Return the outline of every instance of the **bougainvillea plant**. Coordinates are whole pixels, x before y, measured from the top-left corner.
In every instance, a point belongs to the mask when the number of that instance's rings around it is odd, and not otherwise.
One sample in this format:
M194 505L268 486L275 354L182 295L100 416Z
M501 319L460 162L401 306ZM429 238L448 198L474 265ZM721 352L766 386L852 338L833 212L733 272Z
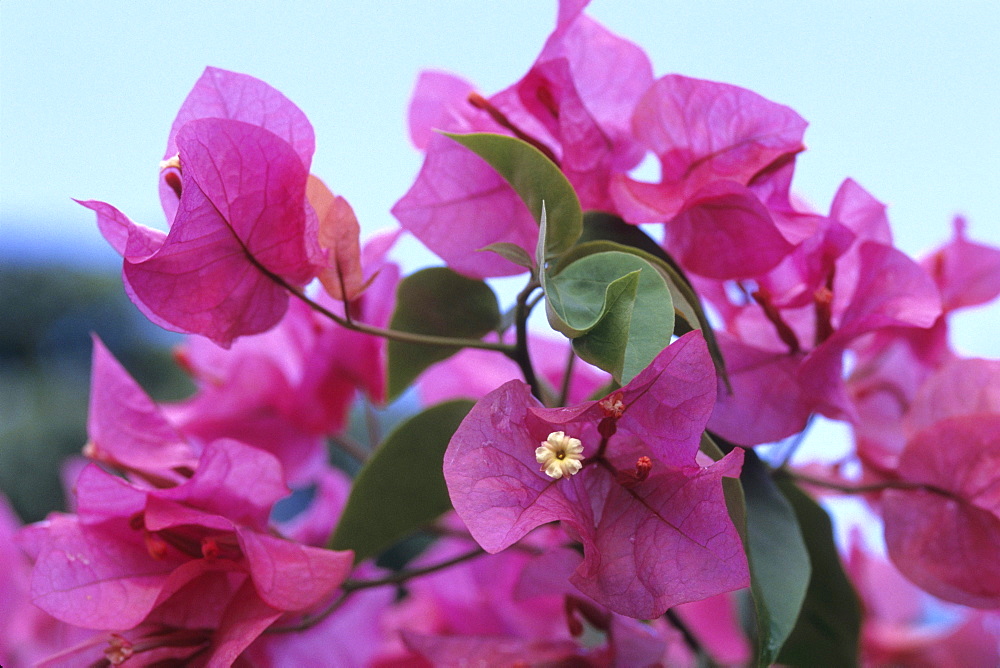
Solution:
M561 0L555 28L523 79L492 95L441 71L420 75L409 111L410 136L425 158L412 186L391 208L401 226L362 241L351 205L310 172L315 137L306 115L279 91L248 75L208 67L183 103L168 136L158 184L168 232L143 226L104 201L81 201L123 261L122 279L129 297L153 323L188 336L175 355L197 388L184 402L156 403L95 336L86 462L71 468L72 509L23 528L0 506L0 661L4 666L289 665L998 665L1000 644L1000 361L963 358L948 345L949 315L1000 295L1000 250L969 240L964 219L941 249L916 260L894 247L885 207L853 180L846 179L826 214L804 207L792 186L807 123L795 111L742 88L673 74L657 77L643 50L587 17L583 0ZM851 426L855 448L840 462L790 457L816 414ZM857 497L884 529L884 551L858 536L838 545L826 507L838 495ZM406 233L423 242L443 263L404 276L394 258L395 241ZM523 288L505 304L490 279L520 275ZM642 181L634 170L647 155L660 162L659 181Z

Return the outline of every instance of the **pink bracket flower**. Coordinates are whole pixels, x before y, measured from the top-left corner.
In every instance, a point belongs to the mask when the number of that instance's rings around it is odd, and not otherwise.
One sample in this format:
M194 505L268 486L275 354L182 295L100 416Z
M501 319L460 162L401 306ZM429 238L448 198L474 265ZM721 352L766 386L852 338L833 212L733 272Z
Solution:
M669 607L748 585L749 577L741 541L728 515L720 478L737 476L743 459L739 450L705 469L695 461L700 438L711 411L715 394L715 371L700 333L692 332L668 347L627 386L603 400L560 409L543 409L520 381L510 381L480 400L460 426L445 453L444 472L454 506L479 544L492 553L505 549L542 524L558 520L583 543L585 558L570 580L578 589L615 612L638 618L656 618ZM536 450L559 431L583 444L581 471L555 479L539 468Z
M810 414L817 411L837 419L854 417L843 379L843 354L859 336L891 328L930 328L942 312L939 294L932 280L918 264L888 243L888 229L880 203L851 181L846 181L835 199L830 216L815 234L801 242L777 267L749 282L738 283L740 305L733 304L733 296L717 289L710 294L720 303L726 319L725 331L718 332L733 392L721 390L710 428L732 442L749 445L779 440L803 429Z
M270 454L233 441L221 440L207 446L192 477L180 485L159 489L140 486L106 473L93 465L84 469L77 481L78 515L56 515L25 530L36 561L30 588L35 604L58 619L86 628L125 631L145 622L175 629L247 628L248 636L232 640L244 648L261 630L284 613L306 611L329 597L349 574L353 554L305 546L271 535L267 522L274 503L288 493L278 461ZM258 621L248 625L249 615Z
M474 252L495 242L515 243L533 254L539 226L512 188L483 159L432 130L459 132L489 132L516 136L532 144L558 164L576 190L584 208L609 209L612 205L608 191L611 175L629 170L641 161L643 150L632 137L628 120L637 101L652 81L652 66L641 48L615 35L582 13L585 3L562 0L557 25L529 72L519 82L487 99L475 91L471 83L437 71L420 75L410 108L410 131L414 144L427 154L414 185L392 208L401 225L459 272L475 278L519 274L525 270L499 256Z
M320 273L326 264L325 252L319 246L317 216L306 200L306 186L313 142L311 129L299 110L269 86L249 77L210 69L201 79L176 120L167 147L177 152L164 163L164 180L170 192L162 193L170 225L168 234L135 224L111 205L96 201L79 202L96 212L101 233L124 258L123 279L128 296L154 323L174 331L201 334L226 347L238 336L265 331L278 321L287 307L289 287L300 287Z

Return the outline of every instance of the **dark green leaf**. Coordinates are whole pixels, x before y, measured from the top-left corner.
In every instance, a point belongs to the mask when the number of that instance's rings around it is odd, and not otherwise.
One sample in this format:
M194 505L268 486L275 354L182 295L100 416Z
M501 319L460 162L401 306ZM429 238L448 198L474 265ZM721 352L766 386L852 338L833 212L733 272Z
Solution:
M510 184L527 206L536 221L541 221L543 200L547 209L548 227L545 237L546 260L553 259L573 245L580 235L582 224L582 211L575 191L558 166L533 146L517 138L502 135L479 133L465 135L445 133L449 137L473 151L487 162Z
M740 479L746 496L747 512L747 538L745 543L751 572L751 588L757 620L758 666L767 666L775 661L783 645L797 622L810 580L811 570L809 555L794 510L772 479L766 467L752 450L747 450Z
M546 306L551 326L574 339L574 347L584 359L612 373L616 381L625 384L648 364L669 343L673 328L674 314L670 291L662 275L644 259L627 252L611 251L586 255L568 264L560 262L558 273L550 274L543 285L546 295ZM625 284L615 282L637 271L638 279L632 305L626 302Z
M635 248L657 257L670 264L680 273L680 269L659 244L639 227L628 223L618 216L600 211L588 211L583 214L583 230L577 243L584 243L590 241L610 241Z
M330 549L355 550L355 562L359 562L378 553L395 542L430 522L451 507L442 471L444 453L455 430L473 406L472 401L458 400L436 405L409 419L392 432L361 470L354 482L347 504L329 544Z
M843 569L834 540L831 521L825 510L787 478L779 478L777 484L796 512L812 563L812 574L799 620L778 656L779 662L790 666L816 666L817 657L823 657L823 664L832 668L857 666L860 625L860 605L854 590Z
M464 277L447 268L437 267L419 271L405 278L397 288L396 307L389 326L395 330L420 334L478 339L499 326L501 317L496 297L491 288L483 282ZM458 352L459 347L408 343L390 340L388 344L388 391L390 399L397 397L428 367Z
M722 481L727 510L741 538L742 544L747 545L747 514L746 499L741 481L737 479L724 477ZM719 461L735 447L706 431L702 433L699 449L702 453L708 456L714 461Z

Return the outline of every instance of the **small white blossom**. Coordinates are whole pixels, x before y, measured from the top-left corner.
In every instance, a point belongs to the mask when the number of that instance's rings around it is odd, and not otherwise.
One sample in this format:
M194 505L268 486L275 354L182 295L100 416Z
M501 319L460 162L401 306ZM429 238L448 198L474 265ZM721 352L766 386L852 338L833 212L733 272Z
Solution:
M553 479L558 479L566 475L574 475L582 469L583 447L579 439L567 436L563 431L551 432L546 440L535 451L536 461L542 465L541 471Z
M167 169L174 168L180 170L181 166L179 154L175 154L174 156L166 160L162 160L159 164L159 168L161 172Z

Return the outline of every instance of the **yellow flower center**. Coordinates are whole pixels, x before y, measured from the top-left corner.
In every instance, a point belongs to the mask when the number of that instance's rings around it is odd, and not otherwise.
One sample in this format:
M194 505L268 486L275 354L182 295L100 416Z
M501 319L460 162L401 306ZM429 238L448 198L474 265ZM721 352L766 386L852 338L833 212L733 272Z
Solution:
M567 436L563 431L551 432L546 440L535 451L537 462L542 465L540 470L553 479L558 479L567 475L574 475L582 469L583 447L579 439Z

